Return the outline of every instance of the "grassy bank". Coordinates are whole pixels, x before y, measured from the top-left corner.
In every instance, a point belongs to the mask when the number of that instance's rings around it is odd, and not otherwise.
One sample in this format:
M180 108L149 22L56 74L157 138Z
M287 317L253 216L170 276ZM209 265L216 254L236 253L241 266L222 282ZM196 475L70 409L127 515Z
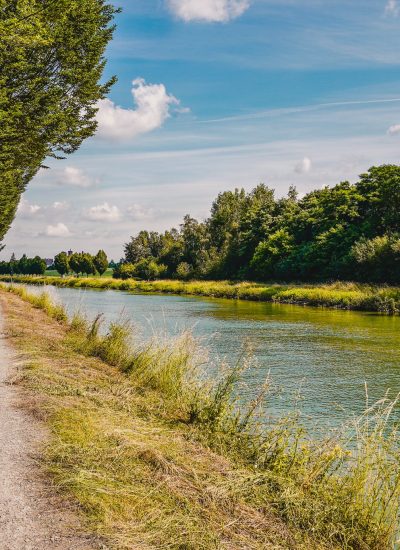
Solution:
M145 293L161 293L182 294L258 301L329 307L342 309L379 312L385 314L400 314L400 287L383 287L341 282L323 285L288 285L252 283L248 282L236 283L225 281L192 281L188 282L172 280L161 280L150 282L131 280L122 281L110 278L42 277L17 276L12 279L8 276L1 276L0 280L20 282L39 285L49 284L62 287L77 288L109 289Z
M102 275L97 274L96 276L93 276L93 278L112 278L113 272L114 271L112 268L108 268ZM60 278L61 276L55 269L49 270L51 269L47 269L44 275L44 276L49 277L53 277Z
M294 415L262 427L257 424L254 414L268 390L268 384L247 410L237 413L232 405L232 392L240 375L240 369L229 373L214 384L200 383L201 375L195 343L188 333L172 341L160 340L139 344L132 338L129 326L125 323L111 325L104 337L99 334L100 318L91 324L77 315L69 325L62 308L51 303L46 296L32 296L22 287L2 291L10 335L27 360L20 382L29 394L28 406L51 426L53 436L46 451L46 459L50 473L61 490L73 495L86 514L93 530L107 538L111 548L231 549L304 548L390 549L397 535L400 492L398 434L387 427L386 418L393 404L383 401L372 408L351 427L317 442L308 437Z

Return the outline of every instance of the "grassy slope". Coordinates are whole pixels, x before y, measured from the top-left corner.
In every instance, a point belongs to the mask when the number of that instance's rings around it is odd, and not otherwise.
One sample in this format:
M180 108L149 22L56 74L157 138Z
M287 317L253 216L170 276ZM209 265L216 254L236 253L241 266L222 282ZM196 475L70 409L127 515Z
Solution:
M111 278L114 270L112 268L108 268L103 275L97 275L94 277L92 278ZM45 275L47 277L55 277L59 278L61 277L59 273L55 270L48 270L50 269L46 270Z
M167 412L160 394L153 391L138 391L129 379L114 368L97 359L86 357L74 351L67 339L66 329L17 297L1 293L0 298L6 314L8 330L17 349L22 351L25 365L20 382L26 391L25 406L49 424L53 433L45 457L50 474L61 489L74 497L86 513L92 529L109 540L110 548L129 549L185 549L192 550L227 548L235 549L300 548L327 548L322 544L308 541L307 535L292 531L267 507L256 507L245 490L246 470L236 467L228 460L191 441L178 419Z
M41 285L50 284L74 288L83 288L126 290L136 292L153 292L207 296L270 302L288 303L305 305L333 307L334 308L382 312L386 314L400 314L400 287L380 287L349 283L335 283L323 285L288 285L248 283L234 283L226 281L193 281L187 282L171 280L164 280L149 282L131 280L123 281L110 278L79 278L71 277L63 279L58 277L32 277L16 276L13 280ZM10 276L0 276L0 280L9 281Z
M356 438L357 454L346 451L348 434L318 442L305 440L296 422L286 419L257 433L252 423L247 430L244 418L234 417L225 399L229 395L230 375L216 389L204 394L188 375L194 349L186 338L165 344L127 345L125 326L113 325L105 336L98 336L96 329L77 317L69 327L62 308L52 305L46 296L33 297L20 288L10 289L38 308L33 309L11 294L0 293L8 315L8 327L17 347L25 352L27 364L21 381L32 397L29 401L34 412L43 416L52 428L53 438L46 453L49 469L60 487L72 494L86 512L95 532L108 537L116 548L160 548L183 549L339 548L381 550L390 548L396 535L400 492L398 435L385 427L388 410L384 402L357 423ZM61 324L55 322L36 309L43 309Z

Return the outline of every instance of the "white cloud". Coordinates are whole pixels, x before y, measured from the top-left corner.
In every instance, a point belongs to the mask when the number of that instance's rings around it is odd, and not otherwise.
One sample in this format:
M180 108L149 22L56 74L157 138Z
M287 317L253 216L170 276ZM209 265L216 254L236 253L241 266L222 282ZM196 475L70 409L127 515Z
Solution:
M52 208L57 211L65 211L69 209L69 204L66 202L59 202L57 201L53 203Z
M398 2L398 0L388 0L388 1L385 8L385 15L396 17L398 16L400 12L400 8Z
M48 225L46 229L45 234L49 237L67 237L71 236L71 232L70 231L66 225L62 223L59 223L55 225Z
M390 127L389 128L387 132L390 135L395 135L400 133L400 124L395 124L397 125L393 125Z
M397 0L388 0L388 3L386 4L385 11L385 15L390 15L388 16L396 17L398 16L400 12L400 8L399 4Z
M219 22L226 22L242 15L250 7L250 0L169 0L169 4L170 8L175 15L187 22L192 21Z
M296 173L301 174L306 174L310 172L312 168L312 162L310 158L306 157L304 157L302 161L297 164L294 169Z
M31 218L41 211L42 208L38 205L34 204L30 204L28 201L23 198L22 199L18 207L18 214L20 217L27 218Z
M104 202L104 203L100 205L94 206L85 211L85 216L88 220L95 221L102 221L115 222L121 219L121 215L120 211L117 206L111 206L108 202Z
M154 215L154 210L150 208L151 209L148 209L138 204L135 204L129 207L128 206L127 212L130 218L134 219L135 220L142 220L152 218Z
M61 185L66 185L84 188L87 188L97 184L99 180L90 176L80 169L72 166L67 166L59 175L57 183Z
M164 84L146 84L144 79L139 78L133 81L132 94L136 109L125 109L116 105L109 99L102 100L98 103L99 109L97 116L97 120L99 124L97 135L103 138L126 139L133 138L141 134L149 132L162 126L166 119L170 117L171 106L179 106L179 100L173 96L168 94Z

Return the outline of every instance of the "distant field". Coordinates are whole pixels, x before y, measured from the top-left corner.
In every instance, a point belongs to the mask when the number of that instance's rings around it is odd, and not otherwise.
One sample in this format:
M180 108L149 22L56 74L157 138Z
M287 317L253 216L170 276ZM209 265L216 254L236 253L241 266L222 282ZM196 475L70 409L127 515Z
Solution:
M113 273L113 269L111 268L110 268L106 270L106 272L100 277L99 275L95 276L91 276L91 278L108 278L112 277ZM60 274L55 270L46 270L45 275L45 276L50 277L60 277Z

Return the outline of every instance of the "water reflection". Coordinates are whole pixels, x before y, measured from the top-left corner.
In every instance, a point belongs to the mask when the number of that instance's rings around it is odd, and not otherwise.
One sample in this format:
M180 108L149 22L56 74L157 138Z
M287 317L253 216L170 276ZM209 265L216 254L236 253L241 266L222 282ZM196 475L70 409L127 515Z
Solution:
M183 329L192 328L196 336L200 337L210 351L210 359L218 363L223 357L229 365L236 364L246 347L251 349L255 360L245 375L240 397L250 399L257 393L269 372L273 380L281 389L280 395L274 395L268 403L266 413L285 413L293 407L293 398L301 389L303 414L318 424L336 425L351 415L362 412L365 401L365 382L369 387L370 400L381 398L389 388L394 396L400 389L400 318L366 313L338 311L296 306L178 296L132 294L125 292L64 289L52 287L51 292L67 305L70 311L81 308L91 316L103 311L107 321L116 320L122 315L133 321L144 338L160 330L174 335Z

